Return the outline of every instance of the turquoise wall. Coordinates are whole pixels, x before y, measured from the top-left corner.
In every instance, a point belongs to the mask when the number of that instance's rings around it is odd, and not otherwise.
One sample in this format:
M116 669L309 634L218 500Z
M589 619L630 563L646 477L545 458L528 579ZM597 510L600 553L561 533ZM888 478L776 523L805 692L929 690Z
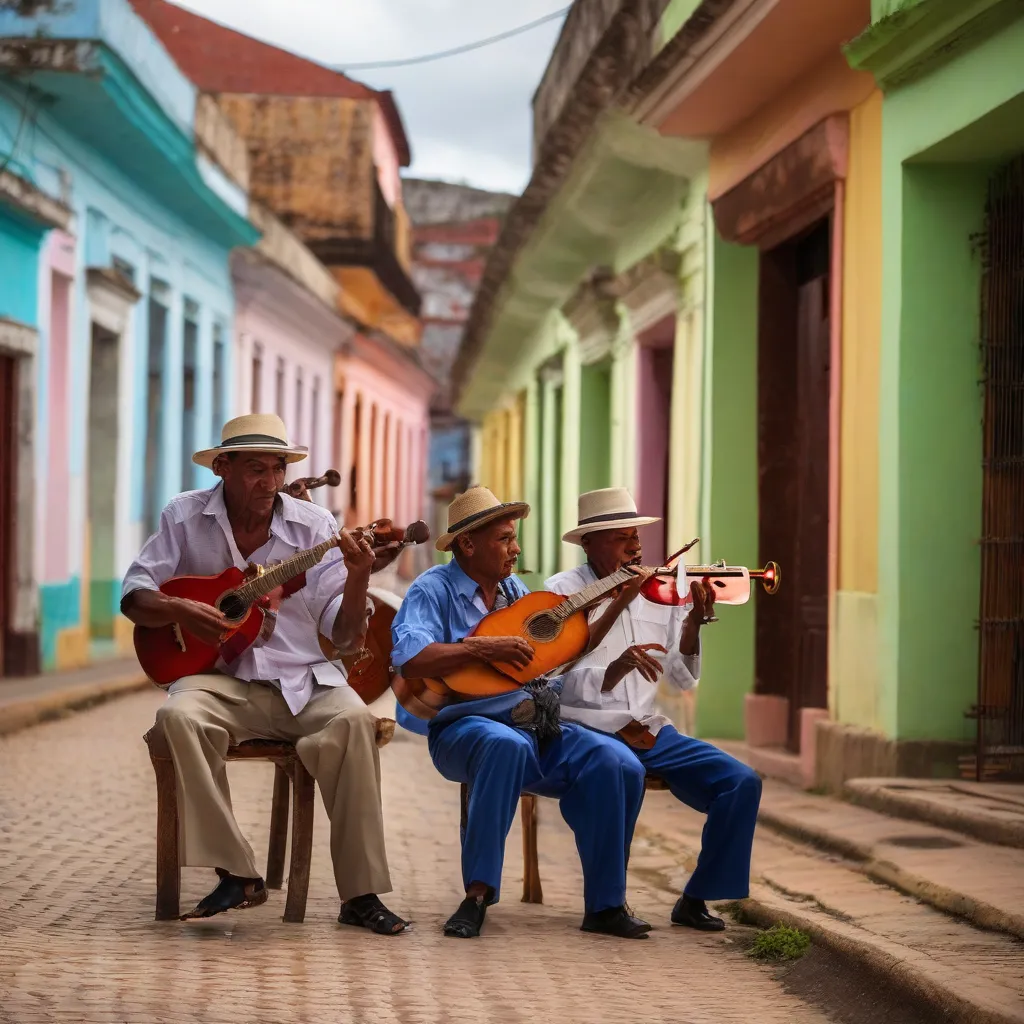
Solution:
M35 327L38 320L38 301L39 255L43 232L39 226L0 205L0 317L5 317ZM4 149L0 148L0 164Z
M713 219L709 214L708 265L706 399L707 411L704 488L708 498L701 530L703 559L725 558L730 564L757 565L758 549L757 364L758 250L727 244L714 234ZM746 605L721 610L718 623L702 631L703 645L702 673L697 700L697 732L699 736L742 739L744 732L743 697L754 689L755 607L753 600Z
M52 671L58 667L56 658L57 636L60 631L79 625L81 609L81 579L76 575L66 582L57 584L45 584L40 587L40 634L42 665L44 671Z

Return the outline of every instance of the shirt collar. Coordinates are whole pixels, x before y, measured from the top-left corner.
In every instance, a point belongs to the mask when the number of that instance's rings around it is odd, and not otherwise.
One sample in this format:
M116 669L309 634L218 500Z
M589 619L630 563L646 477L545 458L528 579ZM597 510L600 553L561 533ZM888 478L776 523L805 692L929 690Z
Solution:
M453 556L447 567L449 577L459 595L471 601L481 589L478 583L468 576L461 568Z
M276 501L271 523L270 532L272 536L281 538L291 543L296 541L291 531L285 523L302 523L303 520L294 500L287 496L279 495ZM224 498L223 481L214 487L203 513L217 519L226 531L230 530Z

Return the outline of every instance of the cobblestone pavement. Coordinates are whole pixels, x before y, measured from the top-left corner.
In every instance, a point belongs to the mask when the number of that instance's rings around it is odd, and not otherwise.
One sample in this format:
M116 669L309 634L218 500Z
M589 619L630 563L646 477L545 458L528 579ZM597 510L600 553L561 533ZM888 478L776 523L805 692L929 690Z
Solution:
M542 801L540 843L545 906L519 903L522 869L518 825L509 839L504 901L491 910L483 939L467 942L442 938L439 925L459 900L458 790L433 771L422 740L401 732L383 754L388 844L396 889L387 902L416 921L414 930L398 938L379 937L337 925L325 819L319 807L306 923L283 924L283 893L274 893L266 906L191 925L153 921L155 800L153 777L141 737L152 722L160 694L143 693L0 740L0 1020L6 1024L45 1022L156 1024L163 1022L373 1022L649 1020L688 1024L743 1022L803 1024L825 1020L821 1013L784 992L768 969L745 958L731 936L703 936L666 926L674 897L665 880L679 876L678 854L669 863L654 845L639 842L631 866L631 900L658 928L646 942L624 942L580 933L581 877L573 841L552 801ZM231 765L236 813L258 852L266 845L273 768L264 764ZM212 872L187 869L183 879L183 907L211 888Z

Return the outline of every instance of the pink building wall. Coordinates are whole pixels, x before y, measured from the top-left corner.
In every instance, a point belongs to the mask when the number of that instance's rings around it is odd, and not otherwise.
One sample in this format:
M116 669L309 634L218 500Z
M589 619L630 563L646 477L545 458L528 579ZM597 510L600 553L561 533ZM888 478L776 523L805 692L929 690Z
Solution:
M373 138L373 158L377 171L379 184L383 195L389 206L394 208L401 196L400 161L388 124L378 105L374 113Z

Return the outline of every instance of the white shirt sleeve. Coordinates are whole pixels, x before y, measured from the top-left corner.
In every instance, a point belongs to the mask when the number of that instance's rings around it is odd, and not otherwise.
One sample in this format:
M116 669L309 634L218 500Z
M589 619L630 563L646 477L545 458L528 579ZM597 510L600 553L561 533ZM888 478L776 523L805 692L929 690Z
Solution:
M163 583L177 574L184 545L184 525L174 519L169 508L165 508L161 514L157 531L146 542L126 573L122 586L122 601L132 593L141 590L157 591Z
M681 691L687 691L697 686L700 678L702 641L698 638L697 652L692 655L682 655L679 650L680 639L686 620L686 615L681 607L674 609L669 632L670 638L667 655L664 660L664 678L672 686Z

